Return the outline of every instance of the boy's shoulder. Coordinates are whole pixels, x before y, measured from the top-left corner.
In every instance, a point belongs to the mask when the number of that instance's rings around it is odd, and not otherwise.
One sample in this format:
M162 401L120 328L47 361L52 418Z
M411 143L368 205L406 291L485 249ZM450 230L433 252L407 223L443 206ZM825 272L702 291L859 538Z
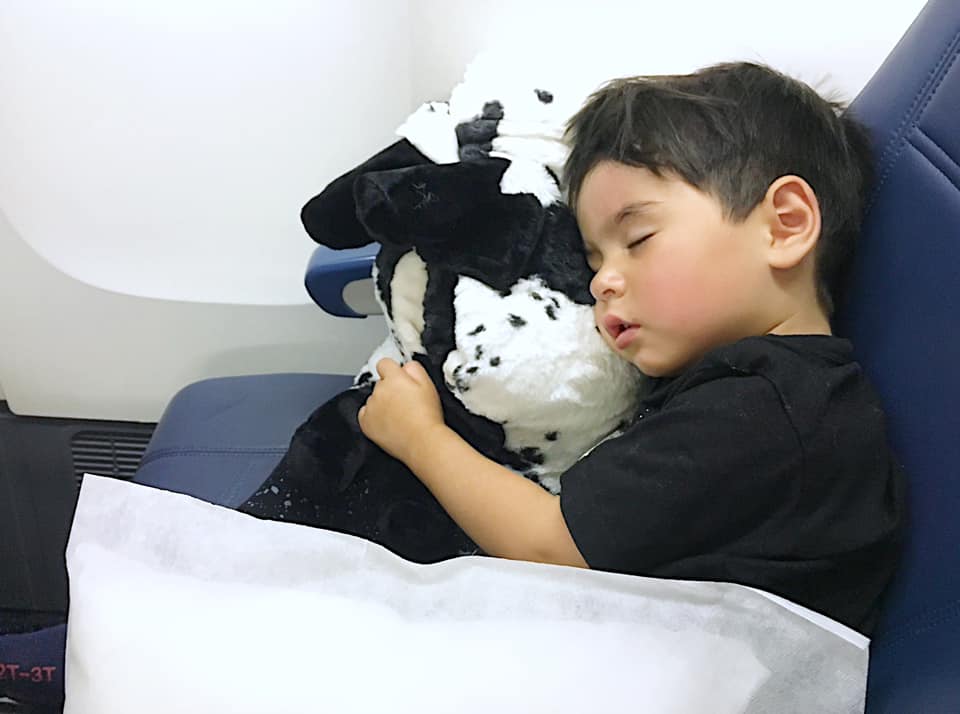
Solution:
M679 408L687 412L709 412L716 418L753 422L762 434L777 429L791 431L805 449L815 443L821 448L823 433L842 434L868 451L875 448L886 452L886 423L879 397L859 363L854 359L852 345L848 340L830 335L767 335L747 338L711 351L684 374L656 387L643 405L645 411L667 411Z
M758 377L753 381L761 392L770 389L781 399L794 393L799 398L821 394L825 397L833 397L838 384L862 383L871 398L875 397L859 364L855 361L851 343L845 339L829 335L765 335L745 338L712 350L680 376L659 382L649 398L657 408L666 406L673 400L692 391L700 393L731 388L739 391L745 378ZM710 384L706 390L696 388Z

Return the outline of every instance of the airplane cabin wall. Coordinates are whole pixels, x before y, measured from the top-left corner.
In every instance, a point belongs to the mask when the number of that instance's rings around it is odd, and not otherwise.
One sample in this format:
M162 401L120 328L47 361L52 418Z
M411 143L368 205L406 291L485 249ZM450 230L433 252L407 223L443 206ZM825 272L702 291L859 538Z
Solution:
M207 376L278 371L354 372L384 335L383 319L347 320L327 316L310 302L301 284L306 261L314 246L299 224L299 206L336 176L394 140L393 130L421 101L446 98L469 60L482 48L498 47L525 60L617 74L680 72L725 59L760 60L849 99L858 92L922 7L922 0L882 4L860 0L809 0L797 6L746 0L726 2L627 2L414 0L338 2L190 0L97 0L80 4L62 0L15 0L0 4L0 342L0 394L16 414L155 422L175 390Z

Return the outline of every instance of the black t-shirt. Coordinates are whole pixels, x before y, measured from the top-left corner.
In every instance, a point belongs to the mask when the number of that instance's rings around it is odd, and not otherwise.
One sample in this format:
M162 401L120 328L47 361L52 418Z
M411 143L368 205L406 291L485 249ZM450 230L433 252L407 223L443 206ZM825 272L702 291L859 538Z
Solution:
M779 336L750 337L712 351L683 375L657 385L623 434L603 442L562 476L561 507L566 523L583 557L592 568L657 577L734 582L763 589L818 611L867 634L872 632L879 598L896 565L904 507L901 469L888 448L884 416L875 392L852 357L850 342L836 337L815 335Z

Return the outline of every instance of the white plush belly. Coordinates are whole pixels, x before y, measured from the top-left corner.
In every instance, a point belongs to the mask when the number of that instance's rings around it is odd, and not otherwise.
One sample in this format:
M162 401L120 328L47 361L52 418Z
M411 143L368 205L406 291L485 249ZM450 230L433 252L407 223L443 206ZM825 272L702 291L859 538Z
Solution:
M388 314L378 293L377 298L384 310L389 330L404 361L410 360L414 354L425 352L422 342L422 335L425 323L424 310L424 301L428 278L426 264L415 251L411 250L400 258L395 267L390 286L391 296L391 310Z
M577 460L585 451L632 415L638 401L641 373L611 352L595 329L591 307L574 303L562 293L550 289L538 278L524 278L515 284L510 294L505 296L473 278L460 277L454 294L456 348L446 358L443 369L447 384L468 410L503 425L507 449L543 460L532 471L550 491L559 491L559 475Z

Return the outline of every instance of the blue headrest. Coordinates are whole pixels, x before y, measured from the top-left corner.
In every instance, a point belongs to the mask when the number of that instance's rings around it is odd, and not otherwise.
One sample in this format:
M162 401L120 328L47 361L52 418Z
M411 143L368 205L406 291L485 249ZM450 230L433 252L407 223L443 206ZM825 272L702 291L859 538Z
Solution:
M909 520L902 567L892 586L872 644L868 712L960 711L960 404L960 332L957 325L960 308L960 8L957 0L931 0L850 109L871 129L877 161L877 182L868 203L868 212L848 295L837 324L837 333L852 338L860 361L875 382L888 413L892 445L905 467L908 482Z

